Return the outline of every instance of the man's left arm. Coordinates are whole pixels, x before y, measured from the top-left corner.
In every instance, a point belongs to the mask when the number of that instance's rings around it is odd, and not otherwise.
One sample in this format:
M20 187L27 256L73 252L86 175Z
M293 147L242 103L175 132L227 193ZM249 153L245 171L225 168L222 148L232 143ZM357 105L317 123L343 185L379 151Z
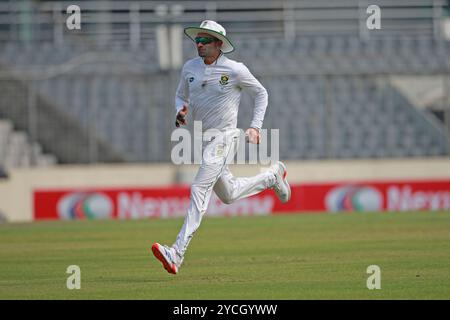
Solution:
M239 73L239 86L246 91L250 93L254 100L254 105L253 116L252 120L250 124L250 128L246 130L246 135L248 136L249 142L254 143L260 143L260 130L262 126L266 110L268 103L268 95L267 91L257 79L253 75L246 66L242 64Z

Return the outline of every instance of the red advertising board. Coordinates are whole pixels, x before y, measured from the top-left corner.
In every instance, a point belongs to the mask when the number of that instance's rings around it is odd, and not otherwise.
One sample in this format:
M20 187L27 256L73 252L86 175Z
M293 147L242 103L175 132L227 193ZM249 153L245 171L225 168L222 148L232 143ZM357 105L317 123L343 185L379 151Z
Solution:
M406 211L429 210L441 210L450 209L450 180L425 180L419 181L392 181L378 182L363 181L355 183L322 183L302 185L297 192L298 203L301 203L299 210L303 211L327 211L331 212L350 211Z
M342 182L338 183L309 183L292 185L292 198L286 205L280 202L272 190L267 190L257 195L237 201L229 205L222 203L214 194L208 207L207 214L211 216L256 215L287 213L311 213L357 211L397 211L442 210L450 209L450 180L423 180L419 181L396 181L374 182L366 181L355 183ZM189 186L174 186L165 188L128 188L110 189L106 188L82 189L34 190L34 219L106 219L110 218L123 219L180 217L185 215L189 205Z

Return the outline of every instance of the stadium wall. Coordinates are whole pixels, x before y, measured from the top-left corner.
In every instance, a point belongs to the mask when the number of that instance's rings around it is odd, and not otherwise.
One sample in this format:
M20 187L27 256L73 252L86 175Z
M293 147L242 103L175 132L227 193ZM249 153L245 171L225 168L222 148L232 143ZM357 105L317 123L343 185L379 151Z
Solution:
M44 168L10 169L8 179L0 180L0 210L9 222L25 222L34 220L34 195L36 191L49 190L90 189L94 188L105 189L162 188L189 184L196 172L197 166L193 165L177 166L166 164L132 165L121 165L63 166ZM290 183L299 185L307 183L327 183L368 181L403 180L421 180L434 179L450 181L450 158L428 158L424 159L361 160L321 161L306 161L286 162L288 169L288 175ZM255 165L232 165L232 171L237 176L243 176L254 175L265 169Z

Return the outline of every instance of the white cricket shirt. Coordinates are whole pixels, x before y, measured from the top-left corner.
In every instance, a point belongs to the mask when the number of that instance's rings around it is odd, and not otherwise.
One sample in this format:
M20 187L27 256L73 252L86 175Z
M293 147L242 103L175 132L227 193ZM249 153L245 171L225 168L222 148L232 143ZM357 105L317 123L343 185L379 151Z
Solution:
M246 66L242 63L229 59L222 54L215 62L210 65L206 65L201 57L198 57L187 61L182 68L181 77L176 94L175 102L176 112L178 113L186 103L188 110L192 113L194 121L202 121L202 129L207 130L213 128L221 130L232 128L236 128L238 111L242 90L249 92L254 99L254 103L253 118L250 124L250 127L261 129L268 102L268 95L266 90L256 78L251 73Z

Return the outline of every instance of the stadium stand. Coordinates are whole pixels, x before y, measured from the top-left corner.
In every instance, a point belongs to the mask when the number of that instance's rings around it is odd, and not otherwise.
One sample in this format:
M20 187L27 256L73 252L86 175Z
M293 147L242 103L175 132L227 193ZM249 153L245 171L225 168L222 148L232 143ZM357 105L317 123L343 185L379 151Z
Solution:
M28 84L14 78L10 78L7 80L0 80L0 89L2 93L0 96L0 116L10 120L17 129L28 133L29 136L39 142L46 152L56 155L59 162L64 163L88 163L92 161L90 149L94 143L96 148L95 155L99 161L106 161L113 162L122 160L110 146L99 139L95 137L93 133L89 133L81 127L77 120L70 117L64 112L60 112L53 104L37 93L33 94L33 85ZM2 69L0 64L0 71L6 72Z
M27 135L23 132L14 130L10 120L0 119L0 169L3 167L7 168L37 166L50 166L56 164L56 158L52 155L43 153L42 148L39 143L31 143L28 139Z
M280 158L291 159L367 158L436 156L450 154L450 143L448 128L432 114L418 107L392 84L391 77L400 75L448 77L450 70L450 41L444 37L435 15L440 19L449 11L447 1L414 1L407 4L401 1L379 2L384 14L383 28L370 34L361 26L366 16L360 2L339 0L330 5L327 1L278 2L274 1L253 2L219 1L209 6L197 1L171 2L165 7L156 2L138 2L139 12L126 1L99 4L89 1L81 3L89 12L85 29L74 33L56 28L52 18L65 6L64 2L43 2L37 6L43 16L40 31L28 35L38 40L22 41L15 26L1 32L0 61L5 81L0 81L0 86L7 95L0 100L0 115L7 118L23 131L34 136L44 149L54 154L61 163L170 161L170 134L173 129L173 97L180 69L166 70L160 69L155 29L157 25L178 23L183 26L195 24L209 16L223 22L238 49L229 56L246 64L269 91L269 105L265 122L265 128L280 128ZM243 96L238 126L245 127L250 121L252 106L248 96ZM29 118L29 98L17 92L35 92L38 118L33 125L24 120ZM132 15L137 13L141 19L139 41L131 44ZM196 56L195 47L191 41L183 39L183 60ZM109 17L110 24L94 27L102 15ZM181 4L185 14L181 15L170 8ZM3 6L1 13L9 11Z

